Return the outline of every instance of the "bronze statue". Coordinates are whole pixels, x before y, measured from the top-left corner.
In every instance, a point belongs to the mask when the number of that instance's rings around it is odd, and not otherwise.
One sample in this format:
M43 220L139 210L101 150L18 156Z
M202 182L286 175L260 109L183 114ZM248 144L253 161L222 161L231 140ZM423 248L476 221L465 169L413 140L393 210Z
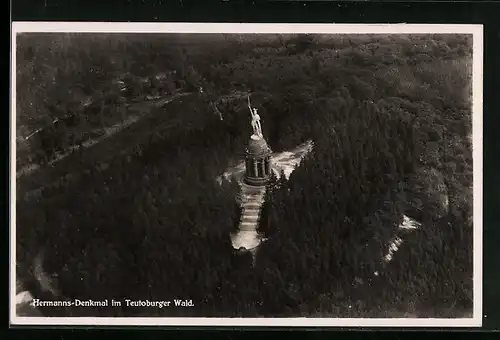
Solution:
M253 129L254 135L260 138L263 138L260 120L260 117L257 112L257 109L252 107L250 103L250 96L248 96L248 107L250 111L251 115L251 124Z

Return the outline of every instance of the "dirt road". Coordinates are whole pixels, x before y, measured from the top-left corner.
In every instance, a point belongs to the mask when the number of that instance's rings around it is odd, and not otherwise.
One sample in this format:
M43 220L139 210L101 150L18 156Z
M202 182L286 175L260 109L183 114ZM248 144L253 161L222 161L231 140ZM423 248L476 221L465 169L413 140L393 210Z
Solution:
M190 93L179 93L179 94L152 101L135 104L128 109L140 112L131 118L128 124L124 124L110 128L108 133L98 139L87 142L85 147L66 154L48 166L19 177L17 181L17 199L23 198L28 199L38 194L43 188L62 181L71 181L76 179L96 164L102 164L119 155L128 152L134 147L142 142L146 142L151 132L151 128L165 127L165 115L161 115L160 108L176 100L195 95Z

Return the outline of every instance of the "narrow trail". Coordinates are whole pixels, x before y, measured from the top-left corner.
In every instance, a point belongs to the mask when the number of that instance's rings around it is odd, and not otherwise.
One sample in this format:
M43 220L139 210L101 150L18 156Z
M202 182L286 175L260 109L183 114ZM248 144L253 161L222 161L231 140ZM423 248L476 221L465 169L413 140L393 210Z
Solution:
M135 114L132 114L125 120L103 129L104 132L102 136L88 140L77 146L72 145L66 152L56 154L56 157L48 163L48 166L52 166L74 153L83 149L86 149L103 141L137 122L149 114L152 108L159 108L169 103L178 98L191 94L192 93L182 92L173 95L169 95L158 99L145 102L131 104L128 108L129 111L135 111L139 113ZM33 163L27 165L16 171L16 177L19 178L23 176L29 175L41 169L40 165Z
M159 117L151 123L146 117L157 117L151 109L159 108L179 98L193 94L191 93L179 93L173 96L168 96L155 100L130 105L129 110L138 111L138 114L132 115L124 122L119 123L107 128L105 135L93 140L86 141L82 148L74 152L68 152L59 156L57 160L51 162L51 166L42 168L34 166L29 170L21 174L17 173L18 180L22 184L18 186L18 192L23 193L21 199L27 199L41 192L42 188L56 182L77 179L85 169L81 164L93 164L98 163L105 164L109 158L114 157L118 154L128 151L133 144L144 137L141 131L150 131L149 126L158 126L155 121L163 118ZM30 305L34 298L33 293L25 289L22 280L17 276L16 281L16 292L15 301L10 302L15 305L17 316L43 316L40 310ZM38 254L33 265L33 274L42 290L53 296L59 296L51 276L44 272L42 264L43 260L43 254ZM91 148L98 145L100 148Z
M387 252L383 259L383 263L389 263L393 258L395 254L399 249L403 242L403 235L398 234L393 237L390 242L388 248ZM403 214L402 221L398 227L399 230L407 233L412 231L417 230L421 227L421 223Z
M91 165L95 166L99 164L104 167L109 160L117 155L129 152L131 148L141 141L147 139L152 127L162 126L165 117L151 109L160 108L182 97L186 97L194 94L190 93L181 93L174 96L165 97L159 100L146 103L138 103L131 109L136 109L140 111L137 118L131 120L129 124L123 125L111 129L110 133L92 142L88 142L86 147L67 154L58 160L56 164L31 172L29 176L21 176L17 179L18 183L17 193L21 195L16 199L27 199L38 196L44 188L56 183L72 181L78 178L86 169L87 165Z

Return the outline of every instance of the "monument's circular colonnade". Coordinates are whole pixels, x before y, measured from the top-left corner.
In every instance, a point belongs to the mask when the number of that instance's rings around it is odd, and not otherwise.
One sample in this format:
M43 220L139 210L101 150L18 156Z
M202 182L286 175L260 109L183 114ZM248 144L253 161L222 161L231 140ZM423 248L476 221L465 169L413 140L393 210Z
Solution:
M244 183L255 186L265 186L270 178L271 172L271 157L272 151L263 137L254 134L251 137L245 152L245 168Z

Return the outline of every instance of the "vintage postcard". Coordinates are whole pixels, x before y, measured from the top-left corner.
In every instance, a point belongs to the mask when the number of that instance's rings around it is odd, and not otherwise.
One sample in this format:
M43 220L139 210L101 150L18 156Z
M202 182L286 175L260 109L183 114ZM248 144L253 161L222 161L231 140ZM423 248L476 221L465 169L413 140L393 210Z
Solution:
M483 25L343 24L281 24L14 22L12 35L11 176L11 265L10 320L12 325L108 325L344 327L474 327L482 324L482 117Z

